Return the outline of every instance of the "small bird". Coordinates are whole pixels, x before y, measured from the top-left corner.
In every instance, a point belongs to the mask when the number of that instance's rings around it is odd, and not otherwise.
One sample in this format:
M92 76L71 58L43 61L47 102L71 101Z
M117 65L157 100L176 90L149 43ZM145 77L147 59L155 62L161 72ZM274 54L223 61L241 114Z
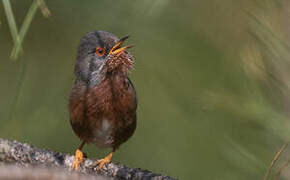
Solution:
M135 88L127 75L133 67L133 56L127 50L133 46L121 46L128 37L128 36L119 39L114 35L105 31L94 31L85 35L80 41L78 48L77 57L75 65L75 82L69 96L69 105L70 121L72 128L75 133L82 141L80 146L75 153L75 158L72 167L76 171L83 160L82 148L87 143L95 144L97 147L112 148L112 152L104 158L97 161L93 166L98 166L98 171L105 165L111 162L111 158L120 145L129 139L133 134L136 128L136 118L137 100Z

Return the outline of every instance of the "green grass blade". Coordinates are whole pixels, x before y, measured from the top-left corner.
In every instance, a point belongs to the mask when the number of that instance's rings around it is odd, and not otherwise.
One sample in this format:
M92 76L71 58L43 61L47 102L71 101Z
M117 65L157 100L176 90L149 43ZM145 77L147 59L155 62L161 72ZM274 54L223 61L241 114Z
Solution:
M2 1L4 8L7 19L9 26L11 35L14 42L14 44L18 44L19 46L19 50L21 46L21 45L18 35L17 25L15 20L13 12L11 7L10 0L2 0Z
M21 49L21 45L27 32L35 14L36 13L38 8L38 4L37 0L35 0L30 7L30 8L24 20L19 33L19 43L15 43L11 54L11 58L16 60L19 55Z

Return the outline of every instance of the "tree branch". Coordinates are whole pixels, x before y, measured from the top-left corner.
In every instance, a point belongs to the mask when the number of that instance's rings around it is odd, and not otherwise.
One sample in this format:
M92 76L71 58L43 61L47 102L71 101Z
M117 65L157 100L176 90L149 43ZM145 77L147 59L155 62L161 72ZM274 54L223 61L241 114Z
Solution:
M12 141L6 140L0 138L0 163L2 162L5 164L11 164L24 167L34 167L42 169L60 169L66 172L71 171L71 166L74 159L74 156L67 154L63 154L58 152L54 152L49 150L44 150L36 148L28 144L23 144L16 141ZM104 178L125 179L127 180L132 179L137 179L170 180L174 180L174 178L168 177L163 176L159 174L153 173L149 171L136 168L129 168L123 165L116 163L111 163L106 167L99 171L95 170L97 168L92 166L95 161L88 159L84 159L84 162L80 165L79 171L87 175L97 175L99 178L101 174ZM71 175L71 173L67 173L67 175Z

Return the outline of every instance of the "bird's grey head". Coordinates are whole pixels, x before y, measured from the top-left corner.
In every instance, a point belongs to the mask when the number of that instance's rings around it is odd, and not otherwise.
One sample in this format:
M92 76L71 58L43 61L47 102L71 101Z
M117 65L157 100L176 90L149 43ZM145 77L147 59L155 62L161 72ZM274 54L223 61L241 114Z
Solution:
M127 46L121 47L122 43L129 37L127 36L123 38L119 39L114 35L108 32L104 31L94 31L85 35L80 41L78 49L76 65L75 66L75 73L77 80L81 80L91 85L95 85L99 83L103 79L104 79L107 73L117 69L116 67L122 66L126 67L127 62L133 63L133 58L126 50L132 46Z

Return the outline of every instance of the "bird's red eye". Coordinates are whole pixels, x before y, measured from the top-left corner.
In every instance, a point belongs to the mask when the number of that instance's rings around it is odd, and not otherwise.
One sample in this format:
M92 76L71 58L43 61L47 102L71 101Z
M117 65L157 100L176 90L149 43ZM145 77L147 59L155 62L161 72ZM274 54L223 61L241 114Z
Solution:
M104 56L105 52L106 52L104 48L102 47L97 47L96 50L96 54L100 57Z

